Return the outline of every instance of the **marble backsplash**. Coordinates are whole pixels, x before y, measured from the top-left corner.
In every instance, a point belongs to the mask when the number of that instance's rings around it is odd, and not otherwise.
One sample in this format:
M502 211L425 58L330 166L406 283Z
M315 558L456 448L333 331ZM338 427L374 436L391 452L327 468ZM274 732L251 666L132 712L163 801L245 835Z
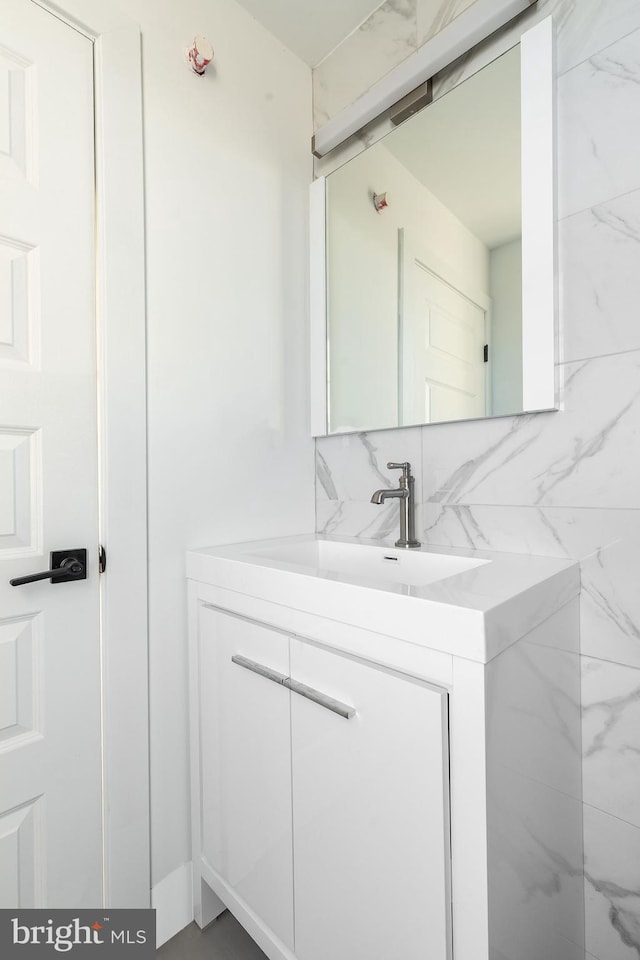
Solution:
M424 543L546 554L580 560L582 573L581 618L586 935L587 956L600 960L640 960L640 315L640 3L635 0L539 0L517 24L508 27L435 79L438 96L510 46L525 26L553 12L557 35L558 201L561 409L555 413L329 437L317 440L317 528L321 533L395 539L398 522L397 502L377 506L368 502L374 488L396 485L397 474L386 469L387 460L411 460L419 495L418 529ZM360 29L345 40L313 73L316 126L335 114L470 4L470 0L387 0ZM328 172L388 130L384 119L316 165L317 173Z

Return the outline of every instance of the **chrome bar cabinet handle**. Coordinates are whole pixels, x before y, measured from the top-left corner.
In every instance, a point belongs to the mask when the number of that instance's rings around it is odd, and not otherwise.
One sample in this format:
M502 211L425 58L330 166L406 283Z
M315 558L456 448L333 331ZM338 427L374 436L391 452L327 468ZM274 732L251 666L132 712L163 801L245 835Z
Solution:
M299 695L314 702L346 719L352 719L356 714L355 708L302 683L291 678L287 678L284 682L284 686Z
M266 666L254 661L240 655L232 655L232 662L271 681L281 685L285 684L287 679L286 675L280 673Z
M284 675L264 665L240 655L233 655L231 658L232 662L271 681L284 686L292 692L312 701L346 719L352 719L356 714L355 708L323 693L311 687Z

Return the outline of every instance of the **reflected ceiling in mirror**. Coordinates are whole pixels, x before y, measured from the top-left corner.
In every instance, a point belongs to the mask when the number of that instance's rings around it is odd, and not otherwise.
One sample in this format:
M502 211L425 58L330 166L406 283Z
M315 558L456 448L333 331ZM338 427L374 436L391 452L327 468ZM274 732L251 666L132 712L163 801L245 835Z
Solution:
M523 411L520 45L426 108L327 178L326 204L327 390L328 433L335 433L519 413ZM386 205L377 211L374 197L385 194Z

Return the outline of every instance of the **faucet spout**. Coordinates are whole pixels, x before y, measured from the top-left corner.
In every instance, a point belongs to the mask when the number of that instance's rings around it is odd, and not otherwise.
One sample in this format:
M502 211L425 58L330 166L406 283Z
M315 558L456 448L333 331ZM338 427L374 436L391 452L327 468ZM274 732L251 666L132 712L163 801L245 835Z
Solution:
M389 489L385 488L376 490L371 497L371 502L380 505L386 500L397 498L401 500L400 509L400 537L395 543L396 547L409 548L415 548L420 547L420 543L415 536L415 518L414 479L411 473L411 464L407 462L396 463L390 461L387 465L388 469L402 469L402 474L398 489Z
M401 488L397 489L389 489L385 488L375 491L371 497L371 502L380 505L387 499L396 498L406 499L409 497L409 493L408 489Z

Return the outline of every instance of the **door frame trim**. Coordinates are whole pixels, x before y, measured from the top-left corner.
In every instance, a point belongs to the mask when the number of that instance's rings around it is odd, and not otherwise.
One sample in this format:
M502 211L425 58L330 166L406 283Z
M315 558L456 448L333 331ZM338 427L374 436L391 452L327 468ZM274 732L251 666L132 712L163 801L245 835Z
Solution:
M94 41L97 253L96 258L96 318L101 364L99 374L100 498L100 535L107 552L107 571L101 583L103 762L104 905L111 907L149 907L151 886L150 855L149 702L147 557L147 456L145 250L141 44L140 26L105 6L103 0L31 0Z

